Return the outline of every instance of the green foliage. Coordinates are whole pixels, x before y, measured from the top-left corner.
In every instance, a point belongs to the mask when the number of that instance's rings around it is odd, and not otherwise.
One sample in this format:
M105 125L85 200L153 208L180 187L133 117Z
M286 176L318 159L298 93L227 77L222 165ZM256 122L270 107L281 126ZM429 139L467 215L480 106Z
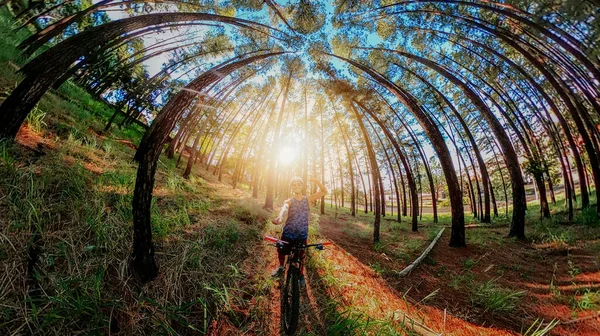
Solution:
M576 216L575 220L580 223L586 226L596 228L600 227L600 218L594 206L590 206L592 207L585 208Z
M580 274L581 274L581 270L570 260L567 261L569 267L568 272L571 277L575 277Z
M560 323L560 320L554 319L549 322L544 326L544 320L537 319L529 326L528 330L522 331L523 336L542 336L546 335Z
M449 285L455 289L459 289L465 286L469 287L472 285L473 281L473 274L470 272L464 272L462 273L457 275L452 277L452 278Z
M471 270L472 268L476 263L476 261L471 258L467 258L463 263L463 268L466 270Z
M586 289L584 293L578 298L576 297L573 299L572 306L573 309L584 310L596 310L600 308L600 291L590 289Z
M385 273L387 271L385 267L380 264L380 263L377 262L369 265L377 274L381 275Z
M208 226L203 230L204 236L204 240L208 247L220 249L228 249L232 248L235 243L240 239L240 234L237 221L231 220L224 225L214 226Z
M510 312L515 310L520 299L525 295L526 291L516 291L509 289L499 287L492 279L482 284L477 288L474 291L471 297L473 303L482 307L487 311L499 313Z
M532 158L530 158L524 162L523 165L524 170L528 173L535 177L542 177L545 171L544 165L543 164L540 160L536 160Z
M301 34L309 34L317 32L325 23L325 15L323 11L323 4L319 2L306 0L300 0L292 5L290 9L292 17L292 27Z
M378 242L373 245L373 251L380 253L386 251L386 247L383 243L379 242Z
M529 234L530 239L535 242L540 243L556 245L558 247L564 247L573 244L575 241L575 237L571 231L563 227L554 219L546 219L535 223Z

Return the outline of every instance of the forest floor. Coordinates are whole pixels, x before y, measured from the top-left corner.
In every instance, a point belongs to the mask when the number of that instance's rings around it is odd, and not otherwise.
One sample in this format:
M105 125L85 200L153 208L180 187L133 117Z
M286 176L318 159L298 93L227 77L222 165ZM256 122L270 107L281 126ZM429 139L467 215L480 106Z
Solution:
M549 224L544 234L557 230L541 240L537 227L530 234L534 240L526 243L507 238L508 226L467 228L467 248L449 248L449 231L445 233L422 265L406 277L398 277L396 271L402 270L413 258L405 254L407 247L420 240L427 241L428 232L439 230L440 226L420 227L426 233L414 233L398 227L396 221L383 221L382 228L384 232L381 245L373 247L367 224L345 214L336 218L327 214L321 221L321 233L344 249L364 265L368 265L382 277L386 284L422 307L431 317L447 311L448 315L476 325L485 326L501 331L519 333L525 332L536 319L562 321L550 334L563 335L598 335L600 331L599 301L600 277L600 242L598 230L573 225L563 228ZM470 334L461 330L464 326L454 330L434 328L443 324L433 318L433 323L428 324L438 331L453 335ZM587 303L591 300L595 302L593 308ZM473 334L485 334L480 330Z

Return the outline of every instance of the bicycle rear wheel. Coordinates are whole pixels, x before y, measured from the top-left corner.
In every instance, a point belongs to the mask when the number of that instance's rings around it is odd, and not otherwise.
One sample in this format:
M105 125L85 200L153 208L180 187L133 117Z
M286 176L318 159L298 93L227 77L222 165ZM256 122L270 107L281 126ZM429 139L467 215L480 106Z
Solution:
M288 268L286 276L286 281L283 292L281 304L282 315L282 319L284 330L287 335L291 335L295 333L298 324L300 296L299 289L299 269L291 264Z

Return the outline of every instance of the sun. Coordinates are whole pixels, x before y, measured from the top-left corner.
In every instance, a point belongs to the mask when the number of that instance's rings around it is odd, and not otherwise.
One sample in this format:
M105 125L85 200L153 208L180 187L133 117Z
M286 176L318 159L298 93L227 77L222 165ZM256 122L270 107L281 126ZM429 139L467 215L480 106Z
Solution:
M279 156L279 160L282 164L287 165L291 163L295 160L296 156L296 151L295 149L291 147L285 146L280 149Z

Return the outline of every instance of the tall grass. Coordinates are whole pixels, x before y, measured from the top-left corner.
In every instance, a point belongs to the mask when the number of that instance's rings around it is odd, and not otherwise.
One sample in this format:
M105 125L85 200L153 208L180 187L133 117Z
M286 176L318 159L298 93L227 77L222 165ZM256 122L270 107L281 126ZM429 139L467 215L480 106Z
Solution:
M473 292L471 297L474 304L482 307L487 311L498 313L502 313L511 312L515 310L520 299L525 295L526 291L516 291L500 287L492 279L478 286Z

